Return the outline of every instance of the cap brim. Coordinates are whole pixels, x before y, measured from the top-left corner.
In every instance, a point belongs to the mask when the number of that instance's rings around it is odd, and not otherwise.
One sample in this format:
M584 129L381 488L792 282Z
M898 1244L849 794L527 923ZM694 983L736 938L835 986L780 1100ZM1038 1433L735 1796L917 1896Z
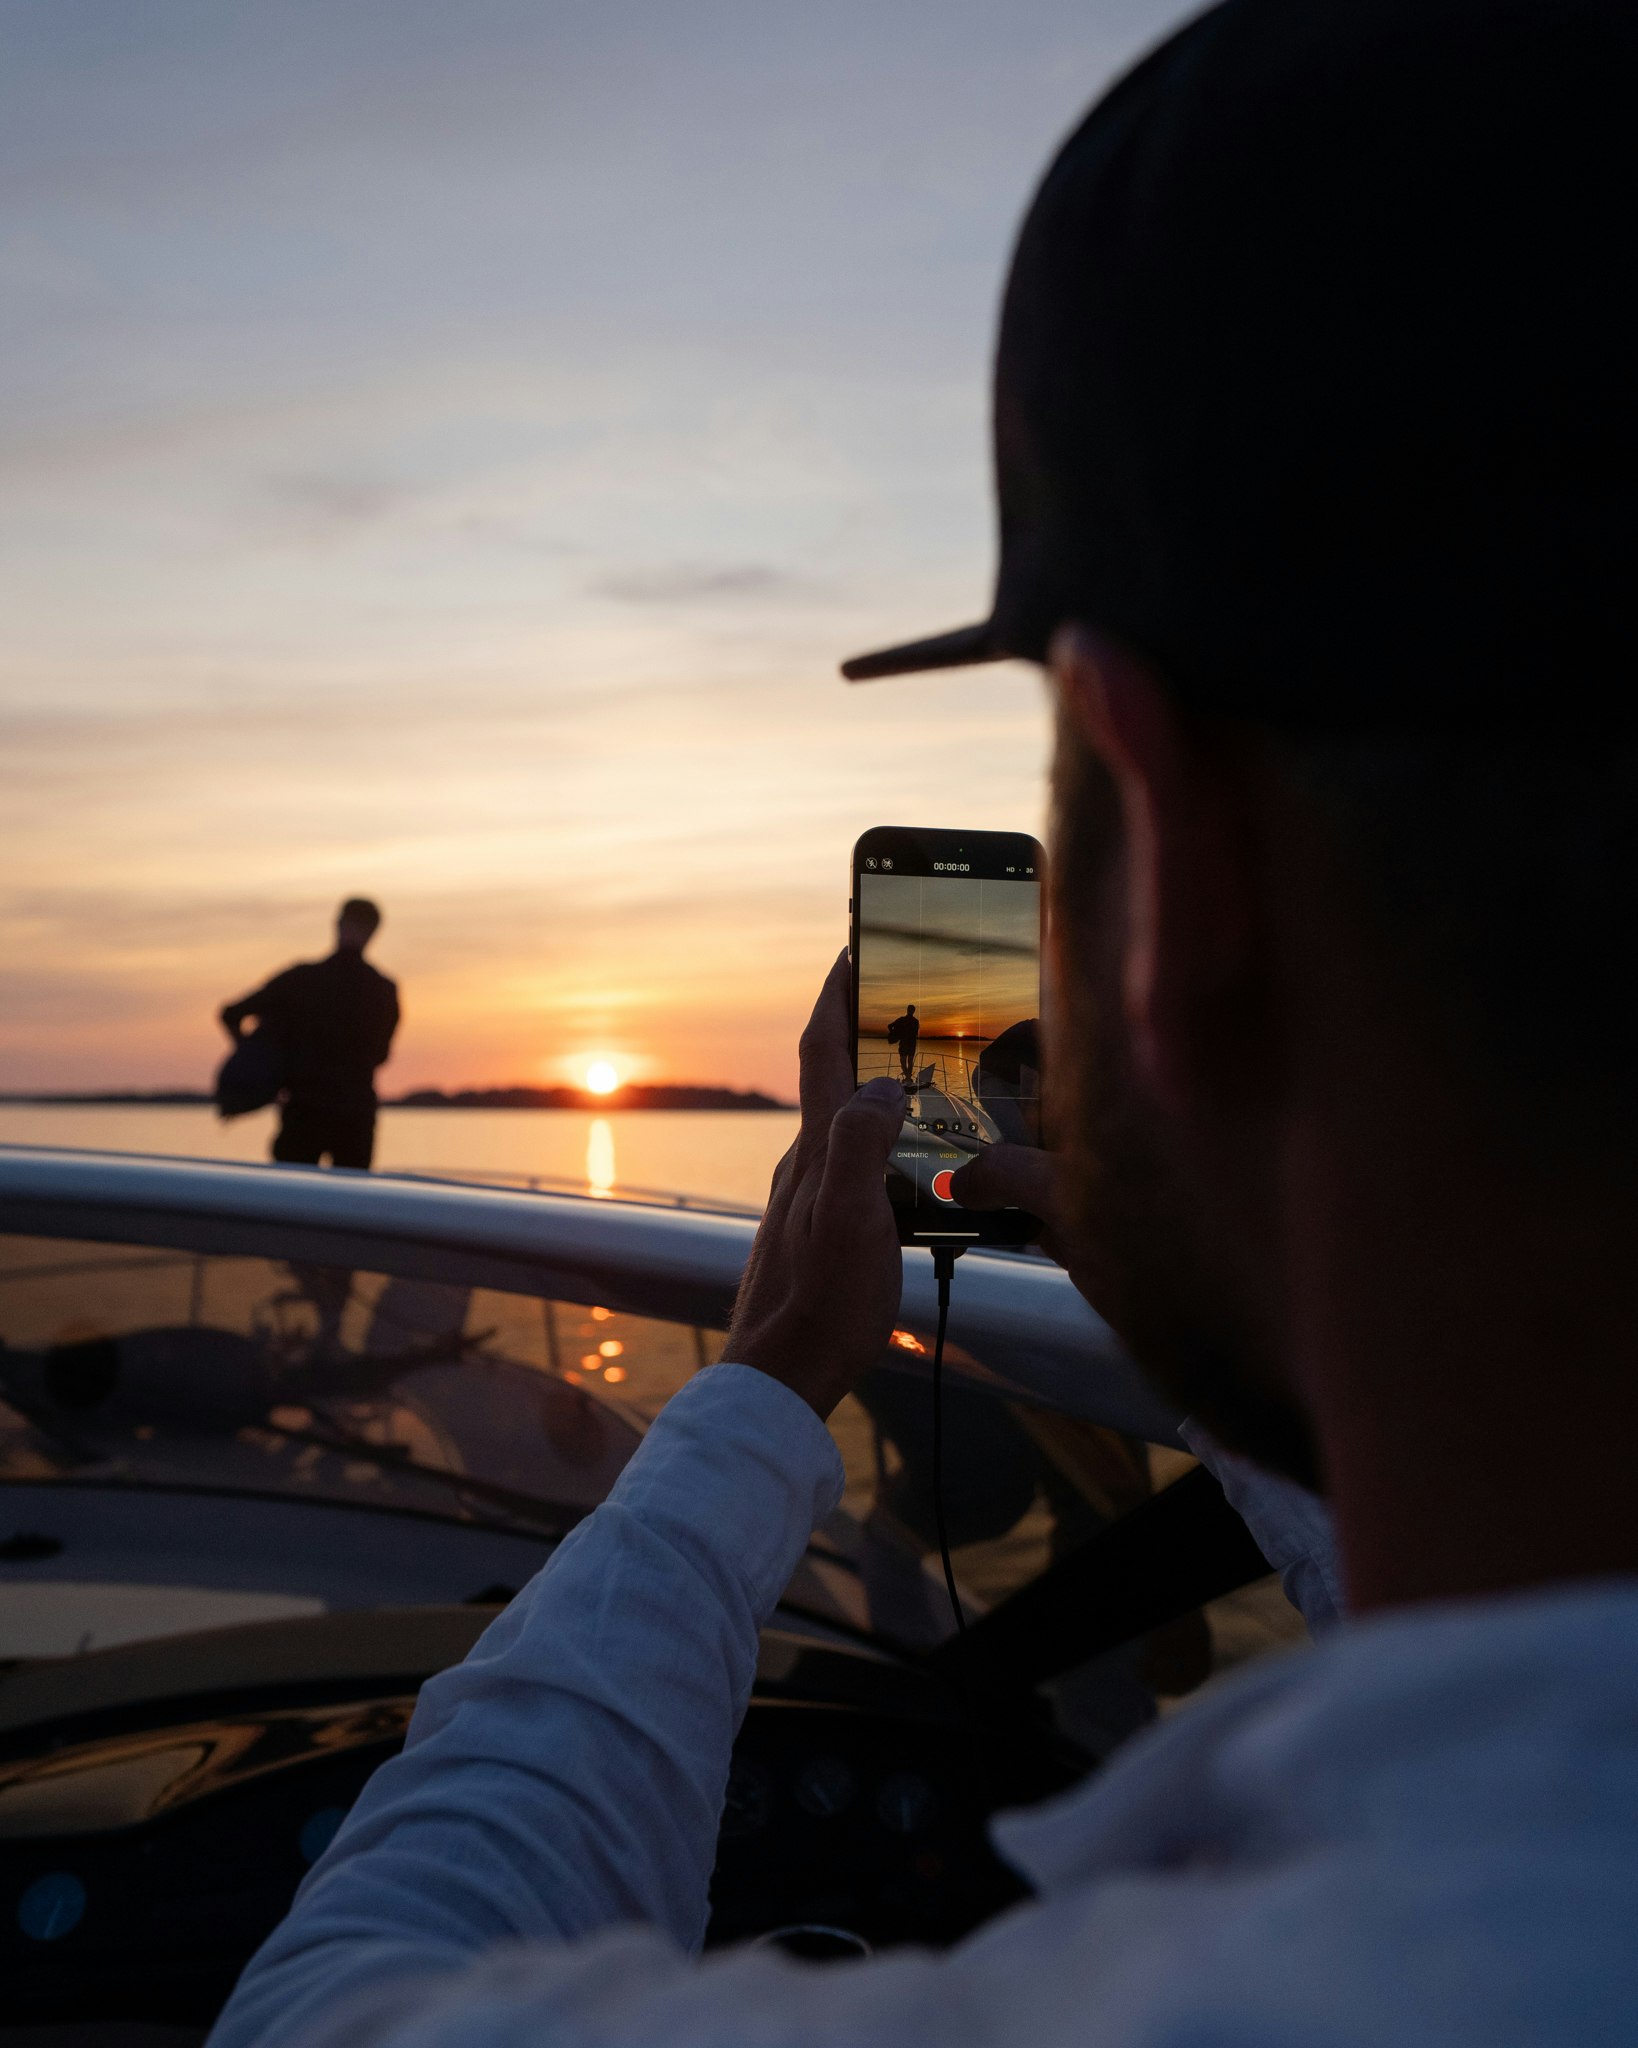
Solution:
M841 674L851 682L862 682L903 674L994 662L1007 658L1007 651L999 644L992 619L947 633L852 658L841 663Z

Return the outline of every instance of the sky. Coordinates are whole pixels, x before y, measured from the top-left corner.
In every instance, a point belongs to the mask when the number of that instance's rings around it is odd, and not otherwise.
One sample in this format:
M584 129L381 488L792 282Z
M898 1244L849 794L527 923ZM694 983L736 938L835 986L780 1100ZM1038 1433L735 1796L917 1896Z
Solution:
M1152 1L770 0L0 0L0 1089L204 1086L221 1049L213 1011L290 960L322 954L337 901L372 894L387 912L374 957L402 983L406 1018L386 1088L574 1080L599 1055L628 1077L792 1089L796 1030L844 934L849 850L860 830L885 823L1039 830L1048 721L1039 678L1020 666L849 689L835 675L844 654L981 616L993 568L985 387L998 297L1014 226L1052 147L1099 90L1180 16Z

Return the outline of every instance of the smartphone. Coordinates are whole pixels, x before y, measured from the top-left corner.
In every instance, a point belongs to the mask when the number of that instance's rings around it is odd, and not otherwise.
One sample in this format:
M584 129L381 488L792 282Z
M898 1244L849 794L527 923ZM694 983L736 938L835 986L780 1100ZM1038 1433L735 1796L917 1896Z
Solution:
M905 1125L889 1162L887 1185L902 1244L1020 1245L1035 1236L1039 1220L1020 1210L968 1211L956 1201L950 1185L953 1173L990 1142L1041 1143L1040 1017L1043 854L1029 834L882 826L864 833L853 850L850 925L853 984L853 1052L858 1083L886 1073L901 1079L906 1091Z

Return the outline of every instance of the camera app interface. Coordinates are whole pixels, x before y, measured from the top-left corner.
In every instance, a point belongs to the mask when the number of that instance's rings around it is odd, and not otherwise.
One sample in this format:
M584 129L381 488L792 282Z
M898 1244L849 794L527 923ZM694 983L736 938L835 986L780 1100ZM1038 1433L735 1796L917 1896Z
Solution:
M859 1081L889 1073L904 1083L907 1119L889 1171L889 1192L896 1206L915 1210L918 1233L959 1235L963 1214L950 1188L952 1174L986 1143L1040 1143L1040 885L1030 861L997 859L990 874L979 860L923 863L942 872L905 874L903 861L865 864L858 876Z

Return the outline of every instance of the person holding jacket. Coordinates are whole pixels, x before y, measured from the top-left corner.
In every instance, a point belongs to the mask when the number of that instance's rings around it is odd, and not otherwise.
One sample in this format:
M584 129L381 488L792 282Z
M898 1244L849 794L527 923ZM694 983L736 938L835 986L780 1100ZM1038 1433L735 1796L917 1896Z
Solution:
M254 1018L277 1040L283 1077L281 1122L272 1146L273 1161L366 1169L372 1164L377 1106L374 1076L388 1057L401 1014L396 984L363 958L381 920L379 908L367 899L351 898L338 910L335 949L322 960L297 964L280 972L261 988L221 1009L220 1020L236 1044L243 1038L247 1023Z

